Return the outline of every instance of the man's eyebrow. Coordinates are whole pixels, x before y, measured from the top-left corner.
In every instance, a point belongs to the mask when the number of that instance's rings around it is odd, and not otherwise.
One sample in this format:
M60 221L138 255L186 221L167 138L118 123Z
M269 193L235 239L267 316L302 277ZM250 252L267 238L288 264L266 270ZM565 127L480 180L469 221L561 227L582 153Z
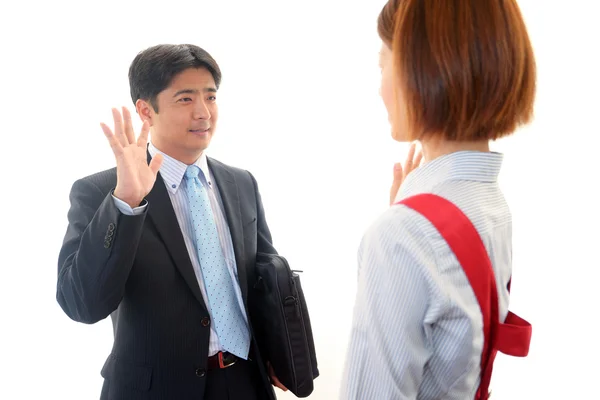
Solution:
M177 91L172 97L176 97L182 94L197 94L200 92L196 89L184 89ZM202 91L204 92L215 93L217 92L216 88L212 87L207 87Z

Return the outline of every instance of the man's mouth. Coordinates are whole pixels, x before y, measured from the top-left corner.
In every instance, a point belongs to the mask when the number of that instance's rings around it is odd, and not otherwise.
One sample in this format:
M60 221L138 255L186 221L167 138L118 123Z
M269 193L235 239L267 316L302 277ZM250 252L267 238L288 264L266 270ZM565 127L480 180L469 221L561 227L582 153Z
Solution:
M199 134L203 134L208 133L208 132L210 128L205 128L207 129L190 129L189 131L193 133Z

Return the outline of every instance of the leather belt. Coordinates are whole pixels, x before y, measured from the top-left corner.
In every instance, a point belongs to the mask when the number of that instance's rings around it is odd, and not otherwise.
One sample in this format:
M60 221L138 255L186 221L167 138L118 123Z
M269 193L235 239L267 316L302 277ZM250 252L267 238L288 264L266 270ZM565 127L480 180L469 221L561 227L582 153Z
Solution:
M238 361L238 357L228 352L218 352L218 353L208 358L207 369L220 369L227 368L233 365Z

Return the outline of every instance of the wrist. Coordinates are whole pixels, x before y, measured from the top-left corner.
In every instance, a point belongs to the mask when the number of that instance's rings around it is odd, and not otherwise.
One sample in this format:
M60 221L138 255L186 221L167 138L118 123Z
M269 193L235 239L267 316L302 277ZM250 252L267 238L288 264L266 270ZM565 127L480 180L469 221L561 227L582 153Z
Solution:
M143 201L143 197L141 198L129 196L122 194L118 189L114 189L113 196L129 205L132 209L140 206Z

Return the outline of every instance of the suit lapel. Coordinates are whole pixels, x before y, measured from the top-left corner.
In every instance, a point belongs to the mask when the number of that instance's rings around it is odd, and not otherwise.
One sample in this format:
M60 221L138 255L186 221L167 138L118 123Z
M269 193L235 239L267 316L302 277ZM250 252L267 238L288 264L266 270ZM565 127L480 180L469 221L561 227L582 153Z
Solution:
M168 193L163 180L159 172L153 188L147 196L148 204L148 215L155 225L176 266L196 298L206 310L206 307L193 266L190 260L183 236ZM148 158L150 161L150 154Z
M247 278L243 254L244 254L244 244L242 220L238 188L233 175L227 168L220 163L208 157L208 164L210 172L213 176L219 190L225 213L232 239L237 268L238 279L244 301L247 302Z

